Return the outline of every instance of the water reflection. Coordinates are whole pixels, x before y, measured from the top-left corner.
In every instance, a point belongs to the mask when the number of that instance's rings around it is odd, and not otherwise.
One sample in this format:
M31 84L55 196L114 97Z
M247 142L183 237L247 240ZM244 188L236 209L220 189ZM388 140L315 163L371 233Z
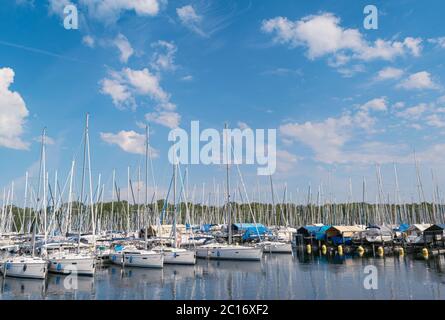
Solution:
M261 262L198 260L195 266L183 266L167 265L162 269L126 268L112 265L98 269L94 277L78 277L77 288L66 287L67 276L50 274L46 281L8 278L1 280L0 299L189 299L193 300L206 299L234 300L239 299L444 299L445 275L445 256L431 257L427 260L416 260L409 257L362 257L347 255L341 256L337 255L299 254L290 255L266 255ZM365 277L365 266L374 266L377 273L378 290L367 290L364 285Z

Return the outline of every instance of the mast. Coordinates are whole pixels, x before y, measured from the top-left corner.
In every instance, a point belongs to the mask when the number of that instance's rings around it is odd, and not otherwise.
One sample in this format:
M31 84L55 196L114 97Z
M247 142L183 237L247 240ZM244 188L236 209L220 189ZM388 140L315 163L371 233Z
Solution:
M86 116L86 120L84 136L83 160L82 173L81 184L80 203L80 207L78 221L78 243L77 250L79 253L80 249L80 240L81 236L82 220L83 208L84 206L83 199L85 183L86 165L87 140L88 138L88 120L89 116L87 112Z
M148 235L147 234L148 230L147 226L148 210L148 156L149 130L148 125L146 125L145 140L145 193L144 208L143 212L144 216L143 222L144 220L143 228L144 226L144 248L147 249L147 239Z
M227 217L228 237L228 245L232 244L232 230L231 226L232 224L231 219L230 196L230 191L229 170L229 149L228 151L229 143L227 135L228 133L227 126L227 122L225 125L225 129L226 153L226 173L227 203Z
M176 187L176 169L177 171L176 158L173 165L173 222L172 226L173 236L173 248L176 248L176 239L177 235L176 230Z

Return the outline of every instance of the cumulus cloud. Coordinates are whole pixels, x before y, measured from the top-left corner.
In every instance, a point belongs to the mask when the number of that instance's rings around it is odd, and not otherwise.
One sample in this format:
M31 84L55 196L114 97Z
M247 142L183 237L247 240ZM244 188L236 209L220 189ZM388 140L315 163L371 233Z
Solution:
M292 21L284 17L277 17L263 21L261 29L268 34L272 34L276 43L287 45L291 48L302 46L307 49L307 57L312 60L325 56L330 56L330 65L336 67L344 65L354 59L359 60L366 61L378 59L387 60L393 60L395 57L410 54L414 56L419 56L421 51L421 38L416 38L408 37L401 41L389 41L378 39L373 43L366 41L358 29L344 28L340 25L340 18L331 13L324 13L317 15L310 15L296 21Z
M206 36L206 34L202 31L201 26L202 19L203 19L201 15L198 15L192 5L187 5L176 9L177 14L182 24L189 29L198 34L202 36Z
M407 120L415 120L419 119L422 114L427 111L427 104L423 103L421 103L415 106L411 107L410 107L396 113L396 116Z
M445 121L440 117L436 114L433 114L426 117L426 123L430 126L438 128L444 128L445 126Z
M25 103L19 92L11 91L9 87L14 81L15 74L12 68L1 68L0 71L0 146L15 149L28 149L29 143L23 141L21 136L22 136L24 130L24 126L29 113Z
M115 134L113 133L105 133L101 132L100 136L103 141L111 145L116 145L120 147L124 151L129 153L138 154L145 154L145 135L136 132L132 130L128 131L122 130ZM158 157L159 152L150 146L149 145L149 150L152 157Z
M345 113L338 117L331 117L321 121L315 122L308 121L303 123L285 123L278 128L281 136L288 144L295 141L307 146L314 152L314 160L328 164L343 163L354 163L369 164L375 162L390 162L395 160L398 153L391 151L392 147L384 143L376 142L362 142L361 135L375 132L375 127L376 119L369 115L369 111L386 111L388 103L384 97L371 100L360 106L355 113ZM355 145L355 148L350 149L351 145Z
M381 81L395 79L399 79L404 73L405 72L401 69L391 67L387 67L385 68L380 70L375 78L377 81Z
M409 90L415 89L419 90L420 89L437 89L440 87L432 80L430 72L422 71L410 75L410 76L397 85L398 88L401 88Z
M163 0L79 0L79 3L87 8L88 15L97 20L106 23L113 23L119 19L123 12L128 11L132 11L139 16L156 16L160 11L162 5L167 1ZM50 2L59 1L64 1L62 0L50 0Z
M154 112L148 113L146 115L146 120L149 121L162 125L171 129L177 128L179 125L181 118L181 117L177 112L171 111L167 111L160 109Z
M432 43L436 45L441 48L445 48L445 37L437 37L439 38L434 38L428 39L428 42Z
M155 110L146 114L146 120L171 128L176 128L180 124L181 117L176 111L176 105L170 101L170 95L161 87L159 75L153 73L147 68L140 70L134 70L130 68L123 68L120 72L110 71L109 77L104 79L100 82L101 86L101 93L110 95L116 107L121 108L129 107L136 108L135 104L136 96L147 96L156 103Z
M133 105L135 95L146 95L157 102L162 104L169 105L169 95L164 91L160 85L160 81L159 76L152 73L146 68L139 70L134 70L130 68L125 68L119 72L113 71L109 71L109 77L102 80L101 83L101 92L111 96L114 104L118 107Z
M120 53L120 61L123 63L127 63L129 58L133 55L134 51L130 43L126 37L122 34L118 34L118 35L112 42L113 45L117 47Z
M382 97L380 98L376 98L371 100L360 106L360 109L366 111L386 111L387 109L387 102L386 97Z
M167 70L171 71L176 69L176 66L174 62L175 56L177 49L176 45L172 42L170 42L159 40L150 46L155 49L155 51L152 56L151 61L151 65L154 69L159 71L163 70Z

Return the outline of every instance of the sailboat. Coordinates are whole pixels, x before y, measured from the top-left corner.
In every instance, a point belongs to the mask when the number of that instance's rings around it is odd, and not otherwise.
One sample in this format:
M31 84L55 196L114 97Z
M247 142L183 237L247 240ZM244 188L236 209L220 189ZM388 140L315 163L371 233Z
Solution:
M123 267L130 267L153 268L163 268L164 260L164 256L162 252L158 252L153 250L147 250L147 228L145 228L144 236L145 238L144 245L145 249L139 249L133 245L127 245L123 246L119 245L114 246L113 250L110 254L110 260L113 264L117 264ZM148 157L148 127L146 127L146 157ZM146 192L145 209L147 208L147 189ZM147 164L146 160L146 187L147 185Z
M247 260L260 261L263 253L263 248L260 246L244 246L236 244L232 244L232 225L231 221L232 219L231 215L232 215L230 203L230 194L229 171L229 156L232 154L226 149L226 177L227 197L226 208L227 212L228 242L227 244L213 243L208 244L197 247L196 252L196 256L199 258L204 258L222 260ZM226 146L229 146L227 135L225 135L226 141ZM225 129L227 129L227 125L225 125Z
M63 249L53 253L48 256L49 268L50 272L62 274L68 274L75 273L73 274L92 276L94 275L96 267L96 260L94 254L87 251L83 252L80 251L81 225L83 205L80 205L78 232L78 244L76 252L71 252ZM90 201L90 209L92 217L92 229L93 233L92 237L93 241L93 246L95 246L95 221L93 203L92 186L90 153L89 140L89 113L86 116L86 121L84 139L84 148L83 167L81 189L81 203L83 198L86 169L87 164L89 171L90 193L89 197Z
M269 240L265 240L260 243L263 247L263 251L266 253L292 253L292 245L290 241L281 241L278 239L271 239ZM275 203L274 191L272 179L272 174L268 177L270 178L270 182L272 199L272 215L275 219L275 222L277 222L276 208ZM279 232L279 227L275 230ZM282 210L280 213L282 214ZM277 223L274 224L278 225ZM280 209L281 211L281 206Z
M42 258L34 256L35 248L35 224L34 222L33 236L33 240L32 251L31 256L24 255L11 257L5 259L4 261L0 262L0 270L4 276L23 278L40 279L45 279L48 271L48 262Z
M194 265L196 262L196 256L194 251L189 250L182 248L178 248L178 237L176 223L177 212L176 208L176 184L177 168L177 164L173 164L173 208L174 206L173 215L173 219L172 232L173 242L171 247L159 247L152 249L157 252L161 252L164 256L164 264L171 264Z
M48 269L47 267L48 263L43 259L34 255L35 249L36 221L33 225L32 244L32 251L31 255L22 255L10 257L5 258L4 260L0 262L0 270L5 278L7 276L13 277L26 278L41 279L45 279L47 274ZM45 138L46 128L44 128L42 136L42 153L40 166L44 165L45 145Z

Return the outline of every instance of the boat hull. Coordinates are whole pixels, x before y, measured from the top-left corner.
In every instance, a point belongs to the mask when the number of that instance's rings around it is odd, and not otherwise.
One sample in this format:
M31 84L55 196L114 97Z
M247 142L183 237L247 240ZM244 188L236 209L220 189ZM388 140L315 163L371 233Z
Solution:
M290 243L272 243L264 245L263 250L264 253L280 253L287 254L292 253L292 244Z
M164 257L162 253L150 254L132 254L112 253L110 255L110 259L113 264L121 265L125 267L130 267L151 268L163 268L164 261Z
M199 258L203 258L219 260L238 260L253 261L257 261L261 260L262 256L262 248L253 248L242 247L238 248L218 247L198 247L196 250L196 256Z
M48 269L47 262L42 262L38 263L36 262L32 263L20 262L6 262L3 264L1 264L0 269L4 276L20 278L39 279L45 279L47 274Z
M164 256L164 264L173 264L190 265L194 265L196 262L196 256L194 251L191 251L187 250L185 251L181 251L175 252L177 251L169 252L163 252Z
M49 258L49 272L53 273L62 274L71 274L73 273L79 275L93 276L95 272L96 265L96 261L94 257L88 258L65 258L59 257L61 258Z

